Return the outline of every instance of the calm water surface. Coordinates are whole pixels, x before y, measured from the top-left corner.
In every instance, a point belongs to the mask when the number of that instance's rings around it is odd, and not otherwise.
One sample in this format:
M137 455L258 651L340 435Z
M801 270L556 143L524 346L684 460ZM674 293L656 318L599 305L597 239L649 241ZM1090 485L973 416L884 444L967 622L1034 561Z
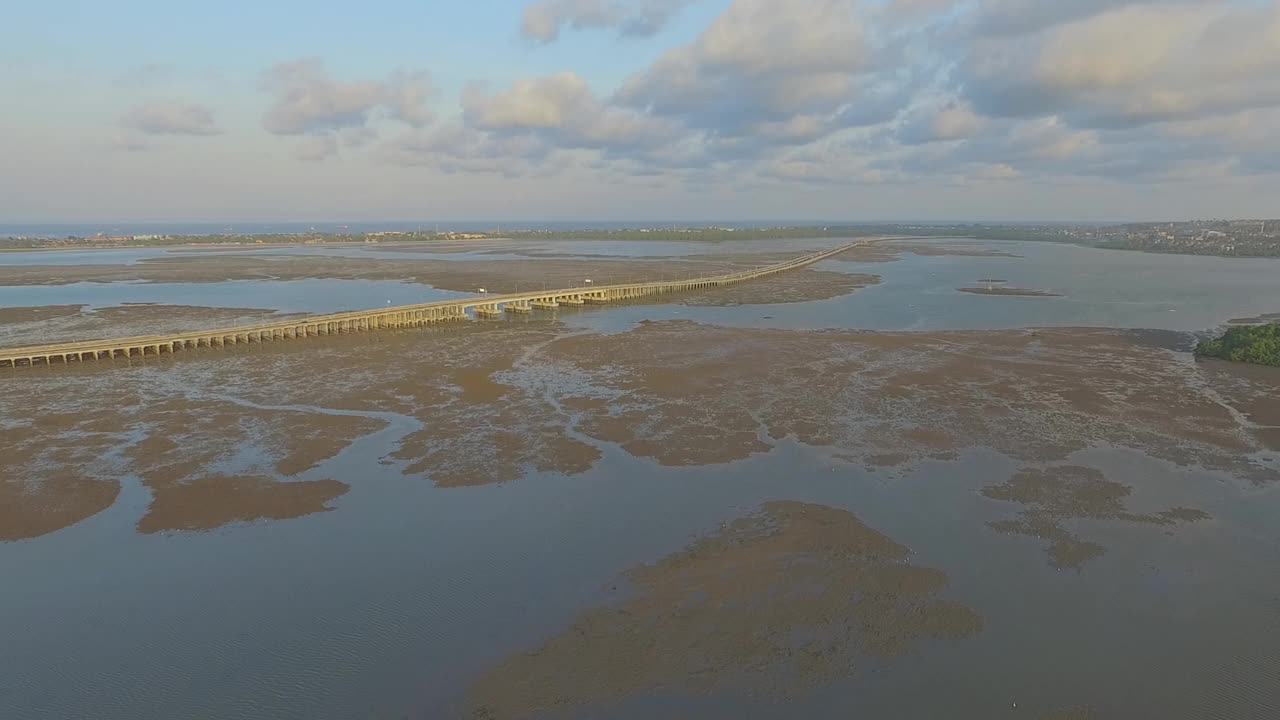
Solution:
M82 304L94 309L133 303L151 303L217 307L272 309L285 312L325 313L376 308L381 306L414 304L469 297L474 294L436 289L424 284L398 281L306 279L282 281L239 280L215 283L149 283L139 282L79 283L57 286L0 286L0 307L17 307L74 304Z
M786 705L746 704L736 695L681 701L679 711L706 718L1037 717L1028 709L1093 704L1102 717L1274 718L1280 686L1280 491L1243 487L1232 478L1177 468L1130 451L1095 449L1071 458L1115 473L1137 489L1130 505L1137 511L1183 503L1206 510L1215 520L1179 528L1176 535L1106 523L1075 523L1109 550L1082 573L1057 571L1047 564L1040 541L994 534L983 523L1006 516L976 491L1017 468L1006 457L978 449L951 463L925 463L907 480L835 461L823 451L785 442L766 455L723 466L664 468L608 445L594 470L573 478L533 472L511 484L450 490L378 463L418 421L393 416L389 428L369 436L302 478L358 479L330 512L289 521L240 524L205 533L140 536L133 529L150 496L134 477L114 507L76 526L38 539L0 545L0 718L100 718L105 720L435 718L458 717L469 680L505 657L562 631L580 610L603 602L603 587L625 569L661 558L768 500L787 498L844 507L916 553L912 563L944 569L952 581L944 595L978 610L987 622L982 633L961 643L926 645L906 657L870 662L850 679ZM580 327L617 332L644 318L681 317L732 325L898 329L1088 325L1202 330L1233 317L1280 310L1280 263L1131 254L1051 245L998 243L1021 258L915 257L888 264L825 263L824 269L881 274L885 283L843 298L799 305L693 308L673 304L569 311L561 316ZM342 286L352 280L159 286L148 301L308 310L330 307L337 286L376 296L404 283ZM38 288L47 302L107 305L145 285ZM1063 294L1061 298L983 297L953 292L988 277ZM674 706L662 698L637 698L609 717L670 717ZM415 302L431 290L410 284L393 302ZM163 382L164 367L146 368Z
M522 260L544 254L604 255L622 258L644 258L726 253L761 252L795 249L798 254L831 246L837 242L830 239L808 239L788 240L784 245L768 240L721 243L667 241L519 241L519 250L495 252L494 247L506 247L514 243L500 240L477 241L475 250L452 252L421 252L431 247L430 243L267 247L257 248L252 246L195 248L188 246L176 247L0 252L0 265L130 265L149 260L247 255L344 257L365 259L466 260ZM465 242L450 242L450 246L465 245Z
M1214 328L1233 318L1280 311L1280 260L1178 256L1115 251L1046 243L969 241L973 245L1020 256L1016 257L918 256L911 253L892 263L856 263L828 260L815 266L822 270L880 275L882 283L848 295L818 302L781 305L738 307L631 306L606 312L575 315L574 324L600 331L615 331L643 319L679 317L717 325L811 329L834 328L886 330L996 329L1026 327L1121 327L1194 331ZM1005 280L1008 287L1047 291L1061 297L990 296L956 292L958 288L986 287L982 279Z

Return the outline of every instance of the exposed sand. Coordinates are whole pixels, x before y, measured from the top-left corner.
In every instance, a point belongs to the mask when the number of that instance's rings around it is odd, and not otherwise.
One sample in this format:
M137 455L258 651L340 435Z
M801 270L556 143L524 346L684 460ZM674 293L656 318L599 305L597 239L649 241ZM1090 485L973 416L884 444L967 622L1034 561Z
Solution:
M946 256L969 257L1001 257L1016 258L1023 257L1016 254L992 249L988 247L983 247L980 243L968 242L961 240L931 243L898 240L887 243L887 247L903 252L907 252L922 256L937 257Z
M158 304L128 304L85 311L84 306L51 306L47 308L20 308L35 311L57 308L69 308L43 318L0 324L0 347L14 347L37 344L100 339L256 323L275 319L284 320L298 315L281 314L269 309L237 308L219 308Z
M138 524L138 530L143 533L212 530L232 522L266 519L287 519L328 510L327 503L347 492L349 486L334 480L282 483L266 477L222 476L215 475L167 485L157 489L151 508Z
M1052 710L1037 716L1038 720L1094 720L1100 717L1097 712L1090 707L1086 706L1073 706L1075 707L1060 708Z
M917 240L887 239L834 256L832 260L863 263L873 263L894 262L900 260L904 254L912 254L929 257L999 257L1018 258L1023 257L1015 254L992 249L971 241L957 240L943 242L927 243Z
M0 325L7 324L17 324L43 322L58 318L78 315L85 305L59 305L55 306L23 307L0 307Z
M1038 537L1049 541L1048 553L1052 564L1060 568L1079 568L1087 561L1103 554L1106 550L1102 546L1082 540L1062 527L1064 521L1084 518L1161 525L1170 525L1207 519L1208 515L1198 510L1179 507L1157 513L1135 513L1125 510L1123 502L1131 493L1131 488L1120 483L1107 480L1101 472L1091 468L1075 466L1056 466L1043 469L1024 468L1006 483L985 488L983 494L991 499L1021 504L1025 507L1017 519L992 522L991 527L1000 532Z
M544 251L545 243L535 240L514 241L507 239L493 238L491 239L453 240L436 242L384 243L361 246L366 250L373 252L383 252L437 254L474 253L489 254L523 254Z
M327 502L347 492L347 485L334 480L292 481L287 479L315 467L340 452L355 439L384 426L383 422L369 418L304 412L257 410L221 400L170 398L151 405L137 421L148 435L127 452L133 468L154 494L153 505L138 526L141 531L213 529L231 521L296 517L324 510Z
M1219 470L1258 484L1280 480L1280 468L1248 456L1273 442L1237 421L1236 412L1257 406L1273 407L1280 383L1237 390L1227 403L1195 366L1145 342L1144 335L1119 331L1066 329L1029 331L909 333L804 332L703 327L687 322L658 322L616 337L579 336L551 344L547 354L587 392L564 404L579 410L578 429L591 437L619 444L626 452L673 466L729 462L771 449L771 441L789 437L871 467L900 467L922 459L953 460L966 448L990 448L1034 466L1063 462L1075 451L1101 446L1129 447L1179 465ZM1042 501L1030 495L1030 475L1010 490L989 491L1002 500L1030 499L1022 517L996 526L998 530L1045 537L1055 564L1075 568L1103 549L1064 530L1060 522L1077 516L1151 525L1199 519L1198 510L1177 508L1166 514L1139 515L1118 504L1131 490L1128 486L1081 469L1041 482Z
M44 384L26 379L18 383L7 377L0 392L0 512L0 541L11 541L39 536L76 524L112 506L122 488L107 452L127 440L126 425L120 417L140 400L135 392L118 386L94 390L73 380L61 383L58 392L46 392Z
M483 260L435 260L373 259L317 256L241 255L228 254L161 258L128 265L60 266L0 266L0 285L59 285L80 282L208 283L243 280L356 279L416 282L447 290L474 292L480 287L499 293L515 292L518 286L527 291L544 285L550 289L578 286L588 277L600 284L701 276L735 271L750 265L728 260L708 261L692 258L667 260L547 259L523 261Z
M0 542L37 537L71 526L108 508L115 503L120 491L119 483L111 480L61 476L30 478L9 476L0 481Z
M1280 322L1280 313L1267 313L1256 316L1245 318L1235 318L1227 321L1227 325L1258 325L1276 322Z
M688 306L732 306L746 304L783 304L808 302L829 299L849 294L865 287L879 283L880 277L872 275L819 271L805 268L766 277L749 283L720 288L714 288L698 294L684 296L683 303Z
M453 337L460 344L477 345L474 355L483 359L479 368L468 364L473 353L453 347L430 353L423 363L406 368L411 373L405 382L413 388L406 397L415 405L410 412L428 425L426 429L407 437L393 457L408 462L406 474L425 474L440 486L452 487L514 481L523 476L526 468L572 475L588 471L601 457L598 449L570 437L565 430L569 418L536 388L508 385L499 379L535 343L551 341L555 335L546 328L510 332L514 337L462 333Z
M1005 287L989 287L985 288L973 287L967 288L957 288L959 292L982 295L999 296L1042 297L1061 297L1061 295L1045 291L1029 289Z
M969 447L989 447L1026 461L1061 460L1076 450L1107 443L1138 448L1175 462L1261 475L1264 471L1239 455L1258 446L1219 399L1207 390L1195 369L1121 331L1063 329L1026 331L910 333L809 332L708 327L682 321L647 323L625 335L569 337L546 348L550 359L597 397L611 398L609 403L590 408L578 426L586 433L670 466L731 461L768 448L758 434L832 448L852 458L905 454L918 459Z
M890 658L909 652L928 640L959 641L981 632L984 619L964 605L938 597L949 581L943 572L909 564L910 550L863 524L849 511L798 502L774 502L677 553L626 573L635 594L613 606L585 611L567 629L532 651L511 657L480 678L469 691L470 717L499 719L578 715L607 716L607 704L641 693L693 695L727 691L773 700L801 695L857 672L868 658Z
M890 242L878 242L869 245L857 247L829 258L830 261L838 261L864 263L888 263L900 260L905 251Z
M1255 438L1269 450L1280 451L1280 368L1200 358L1197 363L1204 373L1211 389L1242 414L1242 419L1250 429Z
M809 332L709 327L686 322L655 322L617 335L571 335L555 322L512 322L457 324L432 330L338 336L313 341L303 353L288 343L192 353L190 358L151 360L103 372L97 367L32 369L0 393L0 455L7 472L5 538L26 537L70 525L111 505L122 473L139 475L157 499L142 528L208 528L231 520L308 514L323 509L347 485L360 478L309 476L299 487L279 488L385 423L369 417L323 414L306 407L398 413L422 424L385 457L411 475L448 487L513 481L533 470L574 475L592 468L601 456L598 443L615 443L631 454L671 466L729 462L768 450L784 437L825 449L834 457L874 467L908 468L923 459L952 460L967 448L991 448L1035 469L1060 465L1076 450L1099 446L1129 447L1182 466L1200 466L1260 484L1280 480L1280 467L1253 459L1249 453L1275 446L1280 425L1280 370L1186 361L1145 333L1075 329L909 333ZM1006 530L1032 530L1064 546L1060 521L1075 516L1030 505ZM1122 478L1084 482L1072 475L1062 490L1116 488L1127 491ZM1104 516L1118 522L1151 522L1112 508ZM230 401L231 397L266 406L299 406L292 410L253 409ZM218 487L226 488L224 504L210 499Z
M357 438L383 426L383 422L363 417L341 417L304 412L255 410L205 394L218 389L176 381L139 367L104 376L90 369L37 371L27 374L19 384L6 377L0 408L6 426L0 434L0 463L7 471L0 481L0 541L35 537L73 525L113 505L120 490L120 477L136 474L153 494L152 507L137 525L144 532L176 529L209 529L237 520L294 517L323 510L327 502L346 491L346 486L332 480L292 482L291 477L319 465Z
M589 469L600 458L597 448L574 439L565 431L571 415L557 407L549 390L532 381L512 385L506 376L528 354L562 334L565 329L553 322L454 323L437 329L330 337L300 353L286 343L253 347L253 352L220 352L215 363L174 363L171 371L198 386L220 387L227 393L259 404L312 405L343 410L399 413L423 423L423 430L409 433L389 459L404 463L404 472L449 487L505 482L521 478L529 468L573 475ZM299 416L300 434L315 421Z

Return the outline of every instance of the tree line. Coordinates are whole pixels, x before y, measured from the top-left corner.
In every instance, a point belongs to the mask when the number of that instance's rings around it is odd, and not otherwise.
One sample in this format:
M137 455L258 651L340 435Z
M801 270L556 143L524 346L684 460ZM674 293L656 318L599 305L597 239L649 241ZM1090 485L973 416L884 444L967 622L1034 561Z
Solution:
M1228 329L1220 338L1200 342L1196 349L1197 356L1263 365L1276 366L1280 367L1280 323L1271 323L1263 325L1236 327Z

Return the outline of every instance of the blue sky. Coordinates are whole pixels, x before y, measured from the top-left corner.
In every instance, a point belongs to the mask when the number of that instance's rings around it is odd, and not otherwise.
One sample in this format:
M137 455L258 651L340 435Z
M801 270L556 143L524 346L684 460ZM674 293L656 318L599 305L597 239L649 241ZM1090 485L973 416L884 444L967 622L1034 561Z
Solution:
M0 222L329 220L1068 219L1094 220L1280 215L1280 3L1275 0L595 0L405 0L178 3L148 0L36 2L16 0L6 10L0 53L0 163Z

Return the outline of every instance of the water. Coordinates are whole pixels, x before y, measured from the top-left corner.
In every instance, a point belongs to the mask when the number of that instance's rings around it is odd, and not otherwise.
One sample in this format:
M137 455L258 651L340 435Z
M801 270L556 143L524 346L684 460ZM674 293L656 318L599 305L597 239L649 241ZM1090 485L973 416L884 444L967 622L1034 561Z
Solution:
M942 569L953 579L946 595L982 610L988 625L976 639L894 661L894 672L861 673L831 690L755 717L846 717L852 703L875 717L929 717L942 701L959 717L1023 717L1011 708L1068 705L1082 698L1148 697L1153 716L1172 717L1198 702L1204 681L1168 684L1169 662L1202 674L1204 648L1221 648L1220 663L1265 652L1280 639L1280 626L1258 628L1254 618L1278 618L1275 527L1261 546L1209 530L1171 546L1158 532L1136 533L1091 567L1086 581L1048 568L1037 542L1000 537L973 520L987 512L973 492L989 479L992 458L972 457L949 467L928 467L913 482L886 485L858 468L831 473L822 455L798 446L727 466L662 471L616 450L584 477L533 474L513 485L445 492L376 465L367 445L350 450L314 476L363 477L334 512L286 522L239 525L208 533L143 538L129 531L138 508L119 507L73 528L35 541L0 547L0 567L8 589L0 600L6 643L0 658L0 696L17 717L186 718L350 718L448 717L460 706L467 681L506 654L536 643L570 621L576 610L601 600L600 586L619 571L680 549L688 539L764 501L785 497L847 508L917 553L912 562ZM1241 509L1208 502L1220 525L1232 525ZM1275 516L1280 500L1272 491L1249 499ZM1159 477L1168 470L1148 462L1142 471ZM1186 487L1204 487L1208 478L1187 476ZM1011 647L1028 647L1033 657L1008 653ZM1153 568L1135 577L1134 566Z
M641 320L676 317L721 325L809 329L832 328L887 330L991 329L1025 327L1126 327L1194 331L1218 327L1228 319L1280 311L1280 260L1166 255L1112 251L1063 244L1001 241L967 241L968 245L1011 254L1018 257L925 256L908 253L892 264L826 261L815 267L822 270L880 275L884 282L850 295L807 303L746 307L687 307L677 304L635 306L573 315L575 326L600 331L622 330ZM377 307L386 303L409 304L469 296L420 285L390 281L340 280L254 281L192 284L130 283L84 283L60 286L0 287L0 307L82 303L95 307L151 302L276 309L291 312L330 312ZM129 264L162 258L238 255L322 256L388 260L531 261L545 253L636 259L732 253L794 252L800 254L834 244L830 239L726 243L555 241L532 243L518 251L491 253L488 246L457 253L420 253L394 246L312 246L257 249L243 248L198 253L172 248L0 253L0 265L98 265ZM1008 281L1006 286L1051 292L1061 297L1011 297L958 293L956 288L985 286L977 281L990 278Z
M441 718L459 716L466 685L492 665L561 631L580 611L605 601L604 587L627 568L655 561L763 502L784 498L844 507L915 553L912 563L944 570L952 581L944 596L977 609L987 621L982 634L959 643L927 644L903 657L866 664L844 680L783 705L747 701L733 694L691 699L633 698L606 716L805 717L1037 717L1031 709L1093 703L1102 717L1206 717L1226 707L1228 718L1272 718L1266 700L1280 629L1280 490L1245 487L1222 475L1173 466L1132 451L1094 448L1071 460L1109 469L1139 489L1130 504L1136 511L1185 504L1207 510L1215 520L1175 532L1087 521L1072 524L1109 548L1083 575L1050 568L1038 540L991 533L983 523L1003 517L977 491L1018 464L989 450L971 450L954 462L925 462L907 480L840 462L822 450L783 441L770 453L726 465L666 469L603 443L604 457L590 472L572 477L530 470L516 483L446 490L380 462L419 421L391 414L388 428L360 440L301 479L343 478L352 486L331 511L286 521L233 524L212 532L139 535L132 529L149 504L149 492L132 476L114 507L72 527L37 538L0 545L0 718L253 719ZM1143 255L1051 245L988 243L1023 258L908 257L891 264L824 263L823 269L881 274L884 283L843 298L794 305L694 308L671 303L561 312L572 328L618 332L644 319L676 317L736 326L913 330L1084 325L1202 330L1234 317L1280 310L1280 263ZM157 302L321 312L459 296L404 282L315 280L178 285L121 283L0 289L0 305ZM1060 298L984 297L954 292L988 277L1064 295ZM163 364L144 371L165 378Z
M367 221L290 222L190 223L125 222L38 224L0 224L0 237L86 237L103 234L112 236L150 234L166 235L267 234L404 232L411 231L469 232L532 231L575 231L714 227L744 229L779 227L818 227L842 224L830 221L691 221L687 222L657 221L613 221L587 222L515 220L502 222L486 221L454 221L448 222L422 221L373 222Z
M25 251L0 253L0 265L32 266L111 265L129 265L160 259L178 259L193 260L202 257L250 256L297 256L342 257L367 259L458 260L504 260L527 259L527 256L511 253L485 255L486 247L471 252L441 253L399 252L393 249L401 246L389 245L368 246L353 245L259 247L248 246L195 248L189 246L157 248L129 248L90 250Z
M456 252L421 252L432 248L433 243L407 243L351 244L267 247L241 246L122 248L4 252L0 254L0 266L130 265L151 260L249 255L343 257L376 260L406 259L417 260L527 260L548 254L584 256L605 256L618 259L670 257L723 253L794 251L797 255L832 246L831 239L797 239L782 244L767 240L717 243L668 241L596 241L590 240L546 241L520 241L517 246L500 241L477 241L475 249ZM494 246L510 248L509 252L494 251ZM453 246L466 243L449 243Z
M407 305L470 297L474 294L442 290L418 283L372 280L305 279L284 281L246 280L212 283L147 283L139 282L79 283L57 286L0 286L0 307L31 307L48 305L83 304L92 309L135 303L176 304L202 307L274 309L283 312L327 313L368 309L392 305Z
M1019 257L923 256L908 253L895 263L822 262L814 267L819 270L880 275L883 282L849 295L810 303L741 307L638 306L575 316L574 326L605 332L624 330L643 319L683 318L716 325L773 328L899 330L997 329L1027 327L1114 327L1198 331L1218 327L1230 319L1280 311L1280 260L1183 256L1124 252L1050 243L982 241L971 245ZM986 287L984 279L1005 280L1008 287L1051 292L1061 297L992 296L956 292L957 288Z

